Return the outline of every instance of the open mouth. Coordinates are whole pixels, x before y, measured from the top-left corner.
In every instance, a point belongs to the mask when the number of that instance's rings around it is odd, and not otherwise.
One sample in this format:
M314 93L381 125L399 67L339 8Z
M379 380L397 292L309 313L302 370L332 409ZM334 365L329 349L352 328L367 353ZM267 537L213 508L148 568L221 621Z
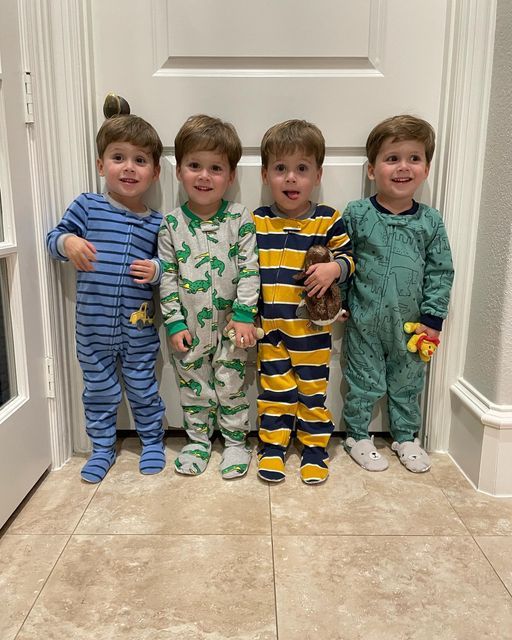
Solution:
M409 177L404 177L402 178L394 178L392 181L396 183L407 183L411 181L413 179Z
M295 200L299 198L301 192L288 190L283 192L286 197L291 200Z
M212 190L212 188L204 186L197 186L194 188L198 191L203 192L208 192Z
M138 181L134 179L126 178L122 178L121 181L122 183L129 184L136 184Z

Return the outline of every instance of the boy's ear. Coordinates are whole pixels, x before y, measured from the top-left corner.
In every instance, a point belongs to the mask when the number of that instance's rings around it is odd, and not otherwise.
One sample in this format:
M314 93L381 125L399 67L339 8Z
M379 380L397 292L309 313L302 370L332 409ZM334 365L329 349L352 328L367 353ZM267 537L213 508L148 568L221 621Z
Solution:
M161 170L161 166L162 165L158 164L154 166L154 170L153 181L155 181L159 178Z
M268 175L267 168L263 166L261 168L261 175L263 184L267 185L268 183Z
M367 173L368 177L370 180L374 180L375 179L374 166L368 163L367 168Z
M178 181L181 181L181 174L180 165L177 164L176 167L176 177Z
M102 158L98 158L97 157L96 162L97 169L99 176L103 177L104 175L104 164Z
M323 173L323 167L319 167L318 169L317 167L317 175L316 182L315 186L318 186L320 184Z
M229 184L228 186L231 186L235 180L236 176L236 169L234 169L230 171L230 175Z

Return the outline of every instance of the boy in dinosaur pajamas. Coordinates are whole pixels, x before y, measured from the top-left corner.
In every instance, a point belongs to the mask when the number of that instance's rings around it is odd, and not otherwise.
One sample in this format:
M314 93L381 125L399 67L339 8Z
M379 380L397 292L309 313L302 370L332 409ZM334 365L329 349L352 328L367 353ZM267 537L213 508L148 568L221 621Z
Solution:
M409 353L406 346L409 338L404 332L404 323L411 321L421 323L415 333L426 333L429 338L438 338L447 312L454 272L449 243L439 211L413 200L414 194L428 176L435 145L435 133L428 123L416 117L401 115L384 120L371 131L366 144L369 179L375 182L376 196L349 203L343 217L352 241L358 262L348 293L349 318L344 339L346 358L345 377L348 387L343 413L347 432L345 448L356 462L369 471L382 471L388 467L388 462L377 450L367 434L374 404L387 392L392 448L406 468L414 473L427 471L432 463L416 437L421 425L419 397L424 385L425 365L417 353Z
M184 446L175 461L176 472L195 476L205 471L210 458L212 430L218 425L225 441L220 467L222 478L229 479L242 476L248 471L252 453L246 442L246 434L250 430L245 385L246 348L254 346L256 341L255 317L260 284L254 222L250 212L241 204L225 201L224 195L235 178L237 165L242 153L241 142L233 126L206 114L189 117L175 138L176 174L188 197L187 202L164 217L159 235L158 250L163 270L160 290L162 314L173 353L179 384L185 427L190 442ZM235 330L236 349L232 352L230 339L224 335L231 329Z
M149 188L159 178L162 146L159 136L151 125L135 115L120 115L105 121L97 135L98 171L105 179L105 194L83 193L68 207L59 225L48 233L47 244L51 257L63 261L69 260L77 270L76 321L77 354L82 369L84 385L83 398L87 433L92 443L92 454L81 471L81 478L90 483L100 482L115 462L116 416L121 397L121 388L117 372L117 362L121 362L121 371L135 424L142 446L139 468L142 474L155 474L165 467L162 420L165 408L158 392L154 369L160 342L152 318L153 284L158 284L160 269L156 254L158 233L162 215L144 205L143 199Z
M285 478L285 454L294 427L303 446L300 473L303 482L311 484L327 480L329 458L326 450L334 425L325 404L331 351L331 326L314 327L309 320L298 317L298 309L304 295L322 297L333 282L344 283L354 270L350 240L340 213L332 207L311 202L310 198L314 188L320 183L326 143L317 126L302 120L290 120L271 127L263 137L261 148L263 182L270 187L274 204L258 208L254 213L259 253L262 290L260 309L262 327L265 334L258 347L259 374L262 391L258 398L259 436L263 444L259 452L258 475L266 481L279 482ZM302 271L307 250L314 244L328 247L334 259L331 263L314 264L307 271L303 286L293 277Z

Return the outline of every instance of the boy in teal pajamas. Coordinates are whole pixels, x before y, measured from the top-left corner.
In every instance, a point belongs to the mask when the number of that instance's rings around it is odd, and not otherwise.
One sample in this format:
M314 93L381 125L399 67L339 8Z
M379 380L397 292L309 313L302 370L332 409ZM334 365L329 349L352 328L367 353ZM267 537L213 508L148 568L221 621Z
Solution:
M370 198L349 203L343 217L357 258L356 270L348 291L349 319L346 326L345 343L346 364L345 377L348 387L343 413L347 434L345 448L356 462L369 471L382 471L388 467L387 459L380 455L368 433L374 403L387 392L392 448L409 472L425 472L432 464L416 437L421 425L419 395L423 390L426 365L417 354L408 352L404 323L412 321L421 323L415 333L426 333L429 338L438 338L447 312L454 272L449 244L444 225L438 211L413 199L414 194L428 176L435 145L435 135L431 126L420 118L404 115L390 118L377 125L369 135L366 145L369 179L375 182L377 194Z
M187 202L164 217L159 235L158 252L162 263L161 304L164 322L172 349L178 379L185 426L190 442L184 446L175 461L176 472L195 476L206 469L211 453L211 437L217 425L226 441L220 467L222 477L228 479L242 476L247 472L251 457L251 450L246 444L246 434L250 430L245 385L246 348L256 344L255 317L260 286L255 228L251 214L243 205L224 200L224 194L233 182L242 150L241 143L233 126L218 119L203 115L189 117L175 138L176 173L188 196ZM232 329L235 333L235 350L226 334Z

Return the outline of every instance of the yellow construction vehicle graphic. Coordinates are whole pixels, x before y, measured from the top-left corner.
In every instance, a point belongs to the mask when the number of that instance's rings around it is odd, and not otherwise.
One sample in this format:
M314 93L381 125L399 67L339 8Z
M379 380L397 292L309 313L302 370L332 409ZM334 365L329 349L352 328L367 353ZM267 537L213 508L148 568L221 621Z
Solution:
M151 301L146 301L148 302L143 302L138 310L133 312L130 317L130 323L136 326L137 330L142 330L145 325L152 325L154 321L153 315L154 313L153 305Z

